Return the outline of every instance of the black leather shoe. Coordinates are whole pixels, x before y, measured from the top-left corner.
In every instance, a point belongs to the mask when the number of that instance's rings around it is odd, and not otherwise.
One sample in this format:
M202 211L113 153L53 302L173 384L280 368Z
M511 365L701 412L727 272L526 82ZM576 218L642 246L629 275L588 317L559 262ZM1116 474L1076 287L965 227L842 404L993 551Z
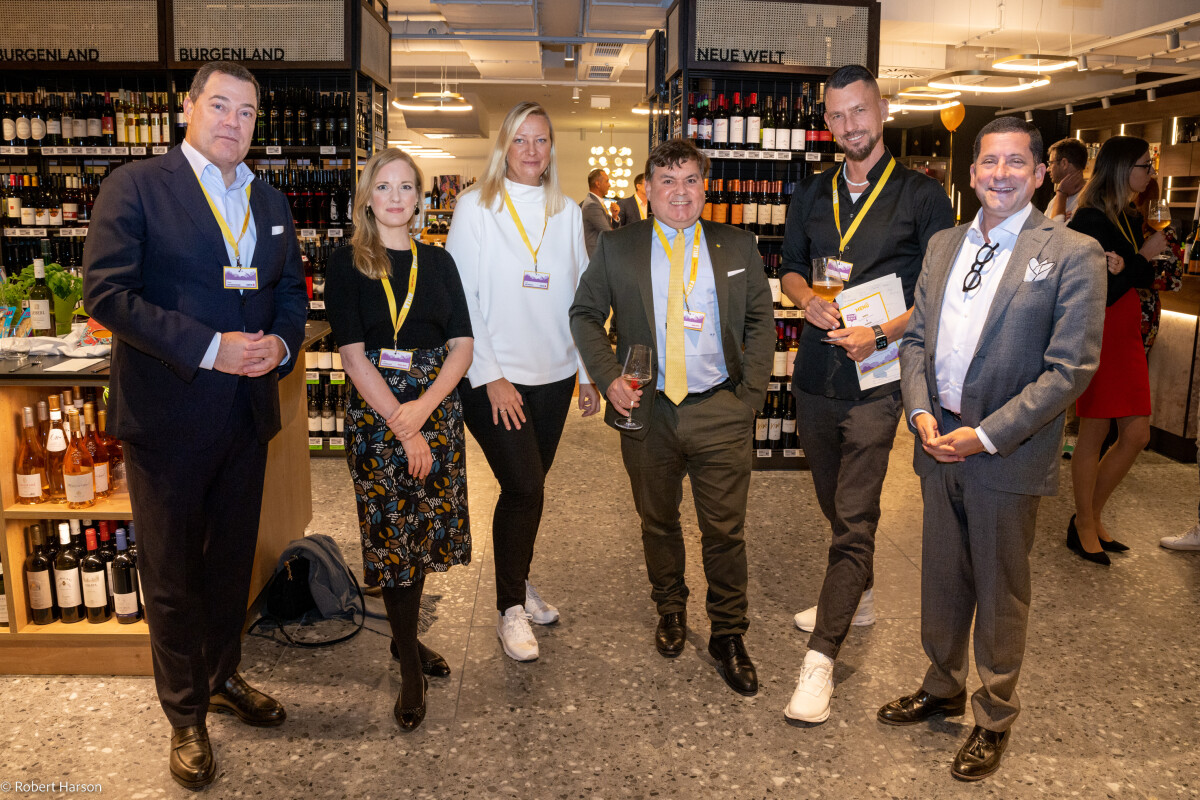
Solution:
M1070 550L1089 562L1110 566L1112 562L1104 551L1103 542L1101 542L1102 550L1098 552L1091 552L1084 549L1078 534L1076 523L1076 515L1072 515L1068 527L1066 545Z
M419 706L404 709L400 706L402 694L397 697L393 711L394 716L402 730L411 731L420 726L426 715L426 694L428 686L428 679L422 675L422 694Z
M281 725L286 720L286 712L279 702L250 686L236 671L222 686L218 691L210 693L209 712L233 713L243 722L249 725L260 727L271 727Z
M717 661L717 669L729 687L743 696L753 696L757 694L759 686L755 668L746 650L742 635L734 634L731 635L709 637L708 652Z
M676 658L682 651L685 644L687 630L686 621L686 612L672 612L660 616L655 635L656 648L661 655L667 658Z
M1110 540L1106 540L1100 539L1099 541L1103 551L1112 552L1124 552L1130 550L1130 547L1114 539Z
M938 714L945 716L959 716L965 712L967 694L965 689L952 698L941 698L930 694L922 689L915 693L902 697L883 706L877 713L878 720L884 723L898 726L915 724Z
M442 656L418 641L418 646L421 656L421 663L423 674L434 677L447 677L452 673L448 664ZM391 657L395 660L399 661L399 654L395 641L391 639L390 646Z
M216 776L216 764L205 725L197 725L173 728L169 766L173 779L187 789L199 789L212 783Z
M1011 730L1000 732L992 731L975 726L966 741L955 756L951 771L954 778L964 781L977 781L990 775L999 769L1002 756L1009 742Z

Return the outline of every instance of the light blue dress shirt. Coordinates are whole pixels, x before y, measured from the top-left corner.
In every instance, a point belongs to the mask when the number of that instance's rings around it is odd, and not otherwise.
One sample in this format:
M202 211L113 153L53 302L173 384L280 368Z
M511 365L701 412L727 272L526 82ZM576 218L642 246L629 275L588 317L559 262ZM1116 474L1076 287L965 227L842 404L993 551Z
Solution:
M707 391L728 379L728 373L721 343L719 313L712 265L703 232L700 228L700 244L696 284L685 300L685 310L704 312L705 317L702 331L685 329L685 359L689 394ZM658 364L657 390L662 391L665 387L666 351L666 314L670 273L670 259L656 233L651 231L652 245L651 270ZM690 278L693 233L698 228L694 225L681 232L666 225L660 225L668 241L674 248L677 235L684 235L684 288Z

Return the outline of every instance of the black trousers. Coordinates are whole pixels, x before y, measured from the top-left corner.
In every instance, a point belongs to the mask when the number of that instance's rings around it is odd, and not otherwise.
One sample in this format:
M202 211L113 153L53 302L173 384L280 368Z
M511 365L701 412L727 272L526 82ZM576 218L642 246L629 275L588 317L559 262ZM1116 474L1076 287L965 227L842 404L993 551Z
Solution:
M458 385L466 426L481 448L500 486L500 492L493 516L493 542L497 592L497 608L502 613L513 605L524 605L525 589L543 509L545 478L553 462L573 393L575 380L573 376L556 382L536 386L513 384L524 400L523 411L527 421L518 429L506 430L503 421L494 424L486 387L472 388L466 378Z
M195 451L178 450L165 435L160 447L123 442L150 637L155 681L161 705L172 725L178 727L204 723L211 693L237 670L257 536L268 446L258 443L251 412L247 379L243 378L227 420L180 420L180 424L218 424L225 428L211 448Z

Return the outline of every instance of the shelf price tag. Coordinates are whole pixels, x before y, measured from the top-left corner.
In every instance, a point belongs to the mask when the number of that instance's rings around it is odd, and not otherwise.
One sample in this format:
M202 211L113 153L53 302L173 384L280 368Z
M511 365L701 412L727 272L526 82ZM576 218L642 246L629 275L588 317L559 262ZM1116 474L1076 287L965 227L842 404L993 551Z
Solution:
M319 147L319 151L321 155L336 155L337 150L336 146L324 145Z
M309 302L309 310L326 310L325 301L321 300L313 300Z
M59 235L64 237L77 236L86 236L88 232L88 227L75 227L73 228L63 228L59 230Z
M839 152L834 154L834 162L843 162L845 158L845 154L843 152Z
M317 230L310 228L301 229L299 233L300 238L314 239L317 238Z
M319 372L315 371L306 371L305 374L306 384L319 384Z
M784 318L802 318L802 310L798 309L787 309L782 312Z
M338 239L343 238L343 229L339 228L332 228L325 231L327 238L334 239Z
M775 160L790 161L792 158L792 153L788 151L777 151L775 154Z
M802 458L804 455L803 449L783 449L783 458Z
M28 146L0 146L0 155L28 155Z
M130 155L137 156L143 156L147 155L147 148L143 146L134 146L129 148Z
M83 147L84 155L100 155L101 147L92 146Z
M821 154L816 152L805 152L805 160L809 162L819 162L821 159Z
M85 148L81 146L73 146L68 148L67 148L70 155L85 155Z
M167 146L161 145L153 146L151 149L152 154L157 155L163 155L167 153L169 149Z
M320 451L324 449L324 439L320 437L308 437L308 446L311 452L312 450Z
M345 447L344 438L334 438L332 437L327 440L328 444L328 449L332 451L344 451Z
M769 382L767 386L768 392L775 391L779 391L782 385L778 382Z
M40 238L48 236L46 228L4 228L3 231L4 236L9 237L21 238L25 237L32 238Z
M55 155L66 154L66 148L61 148L53 146L45 146L41 148L42 155ZM61 153L58 151L62 150Z
M774 451L770 449L758 449L754 452L756 456L761 459L768 459L773 457Z
M345 384L345 371L332 371L330 374L330 383L334 385L341 385Z
M266 155L281 155L282 151L281 146L275 145L277 146L266 146L265 151Z

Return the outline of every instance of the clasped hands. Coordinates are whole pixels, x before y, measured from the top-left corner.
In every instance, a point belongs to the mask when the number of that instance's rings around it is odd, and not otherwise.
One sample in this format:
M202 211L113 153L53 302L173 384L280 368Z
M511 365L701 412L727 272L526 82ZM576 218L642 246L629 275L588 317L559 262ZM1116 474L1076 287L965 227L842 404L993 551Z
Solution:
M914 417L913 424L921 440L924 451L936 460L943 463L951 463L964 461L966 457L984 451L984 446L973 427L964 426L939 436L938 424L932 414L922 411Z
M876 351L875 344L876 338L873 330L869 327L859 326L840 328L841 322L840 308L837 303L824 300L814 293L805 305L805 323L812 324L828 332L826 337L831 343L843 348L851 359L860 363Z
M252 377L260 377L267 374L280 365L286 352L281 340L276 335L266 335L261 330L254 333L237 331L222 333L217 355L213 365L216 370L230 374Z
M419 480L424 480L432 469L432 454L428 443L421 432L423 425L429 418L432 412L426 409L420 399L400 404L384 422L400 442L405 452L409 475Z

